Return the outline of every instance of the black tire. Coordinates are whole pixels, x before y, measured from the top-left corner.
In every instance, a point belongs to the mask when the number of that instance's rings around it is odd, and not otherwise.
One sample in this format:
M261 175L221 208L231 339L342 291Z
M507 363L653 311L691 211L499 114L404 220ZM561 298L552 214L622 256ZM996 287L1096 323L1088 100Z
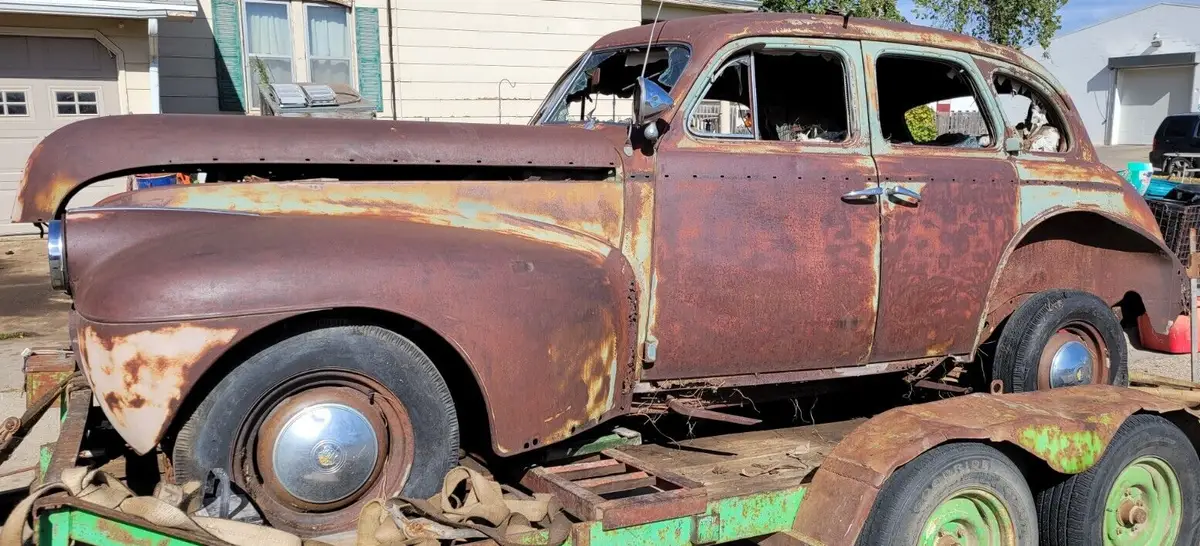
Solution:
M1132 416L1120 427L1098 464L1085 472L1071 476L1039 492L1037 496L1042 544L1050 546L1089 546L1105 543L1103 538L1106 513L1106 499L1121 472L1134 461L1144 457L1154 457L1166 462L1174 471L1178 479L1182 508L1179 535L1173 544L1188 545L1197 544L1200 537L1200 461L1191 442L1181 430L1165 418L1155 415L1136 414Z
M459 442L458 418L447 384L431 360L411 341L389 330L373 326L334 325L297 334L258 352L224 376L199 404L178 432L172 453L177 483L203 478L210 469L222 468L245 488L246 465L253 451L246 434L257 434L258 425L247 426L249 420L259 424L272 407L281 407L282 401L308 389L321 388L322 373L362 379L380 392L365 395L374 408L376 397L399 401L408 417L402 427L390 422L382 434L396 434L395 429L403 428L408 435L405 461L412 464L407 476L398 476L392 454L380 456L379 469L374 476L379 490L370 493L392 495L395 491L384 492L383 479L389 480L389 489L403 483L402 496L427 499L441 489L444 475L457 461ZM273 525L308 535L352 529L362 504L369 500L366 486L358 501L317 513L281 508L250 492L261 512ZM235 473L234 465L244 469Z
M923 454L899 469L888 478L879 493L857 542L858 546L889 546L899 544L917 544L926 525L940 504L955 495L971 490L985 491L1003 504L1013 524L1010 531L1015 544L1026 546L1037 544L1037 530L1036 509L1031 491L1021 472L1009 458L993 447L978 443L955 443L937 447Z
M1054 337L1064 328L1080 328L1089 332L1081 337L1095 337L1094 352L1101 368L1094 371L1090 382L1127 386L1128 380L1126 340L1118 318L1104 301L1094 295L1076 291L1055 290L1038 293L1030 297L1010 316L999 339L992 367L993 379L1003 380L1005 392L1028 392L1048 388L1045 381L1038 379L1043 352Z

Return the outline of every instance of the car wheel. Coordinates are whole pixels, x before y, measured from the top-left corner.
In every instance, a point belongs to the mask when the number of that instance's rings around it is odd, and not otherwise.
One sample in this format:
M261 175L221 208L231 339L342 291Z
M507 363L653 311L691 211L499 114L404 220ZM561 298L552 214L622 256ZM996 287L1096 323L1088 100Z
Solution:
M459 441L457 414L447 386L431 360L414 343L389 330L371 326L336 326L309 331L286 339L255 354L222 378L193 412L178 433L172 453L178 482L203 478L210 469L222 468L248 493L269 523L305 537L353 529L362 505L373 498L400 495L425 499L440 490L444 475L456 461Z
M1176 159L1170 160L1165 171L1169 177L1186 177L1188 169L1192 168L1192 163L1188 159Z
M1099 297L1081 292L1056 290L1039 293L1029 298L1011 315L999 339L993 364L993 378L1003 380L1005 392L1024 392L1089 384L1128 385L1127 354L1124 335L1116 315Z
M1120 428L1097 465L1087 471L1070 477L1037 494L1042 544L1052 546L1086 546L1107 544L1156 545L1197 544L1200 512L1200 460L1191 442L1181 430L1165 418L1155 415L1138 414L1130 417Z
M878 546L899 544L1014 545L1035 545L1037 541L1036 510L1032 494L1022 474L1010 459L993 447L975 442L943 445L927 452L897 470L883 485L857 542L858 546Z

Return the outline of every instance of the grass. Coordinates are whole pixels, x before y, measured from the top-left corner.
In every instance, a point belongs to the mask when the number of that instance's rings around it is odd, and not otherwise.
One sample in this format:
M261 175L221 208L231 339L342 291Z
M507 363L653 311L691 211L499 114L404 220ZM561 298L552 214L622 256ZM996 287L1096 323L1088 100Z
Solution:
M0 341L15 339L21 339L29 337L35 337L39 335L33 332L23 331L15 331L13 332L0 332Z

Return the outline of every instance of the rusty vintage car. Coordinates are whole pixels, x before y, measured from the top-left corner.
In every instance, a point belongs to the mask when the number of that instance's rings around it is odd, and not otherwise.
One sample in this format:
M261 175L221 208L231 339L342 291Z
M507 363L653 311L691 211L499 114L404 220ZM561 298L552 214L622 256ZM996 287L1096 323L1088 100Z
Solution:
M74 297L70 339L105 414L134 452L164 451L180 481L223 467L251 496L273 525L310 535L350 528L363 501L381 494L429 495L466 445L504 457L542 448L629 413L710 410L765 388L893 372L929 387L962 392L967 376L1007 392L1128 381L1121 319L1145 315L1160 332L1181 312L1181 270L1140 195L1099 161L1069 96L1046 70L1019 52L929 28L837 17L750 14L678 20L619 31L602 38L567 70L527 126L178 115L109 117L70 124L46 138L29 160L14 220L47 226L53 284ZM203 171L211 182L120 193L90 207L68 207L72 195L89 183L128 174ZM975 121L942 133L907 113L944 101L974 105Z

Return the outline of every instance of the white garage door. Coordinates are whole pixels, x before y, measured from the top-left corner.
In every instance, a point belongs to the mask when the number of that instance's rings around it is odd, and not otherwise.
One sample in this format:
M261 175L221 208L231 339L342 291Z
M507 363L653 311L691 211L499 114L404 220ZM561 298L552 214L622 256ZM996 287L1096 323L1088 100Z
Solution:
M1116 144L1151 144L1155 132L1163 119L1169 115L1191 111L1191 98L1195 68L1191 66L1134 69L1121 69L1118 74L1119 117Z
M9 223L16 194L28 156L39 141L54 130L69 123L90 117L120 113L117 78L118 74L115 58L102 44L91 38L64 38L0 35L0 104L0 235L35 231L30 225L13 225ZM107 183L89 190L73 202L94 201L118 189L115 184Z

